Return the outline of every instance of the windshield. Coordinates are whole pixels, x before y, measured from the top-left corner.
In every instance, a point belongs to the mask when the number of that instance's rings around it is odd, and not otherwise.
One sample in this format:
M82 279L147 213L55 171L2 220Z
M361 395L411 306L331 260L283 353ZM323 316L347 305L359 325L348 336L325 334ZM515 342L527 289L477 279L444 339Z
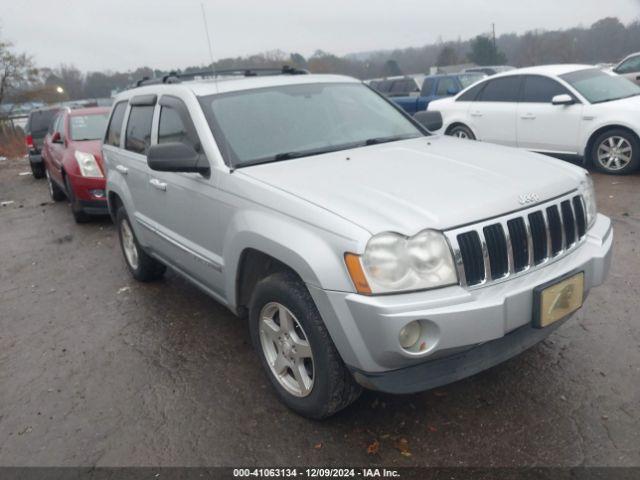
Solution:
M480 73L466 73L459 75L459 79L462 85L463 90L464 89L482 79L487 77L487 75Z
M231 165L238 167L324 153L362 146L417 137L425 135L417 127L387 101L367 87L358 83L349 84L333 83L329 84L306 84L271 87L203 97L201 102L210 121L212 130L224 148L223 154L229 158Z
M70 116L70 136L72 141L82 141L97 140L103 138L108 117L108 113L103 113L99 114Z
M566 81L591 103L601 103L630 97L640 95L640 88L625 78L608 74L598 69L586 69L559 76Z

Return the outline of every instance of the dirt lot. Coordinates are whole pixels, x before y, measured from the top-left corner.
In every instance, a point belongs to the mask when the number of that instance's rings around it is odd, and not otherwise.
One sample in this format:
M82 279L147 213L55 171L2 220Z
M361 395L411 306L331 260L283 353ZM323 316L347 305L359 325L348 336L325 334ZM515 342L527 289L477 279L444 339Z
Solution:
M288 411L274 397L251 346L245 324L172 272L159 284L137 285L126 272L113 226L106 220L76 226L66 203L51 203L45 182L18 173L29 171L25 159L0 161L0 201L15 202L0 208L0 465L171 465L176 466L299 465L306 464L474 466L551 465L640 465L640 175L618 178L595 175L601 211L611 216L615 224L615 253L611 275L606 285L593 291L582 311L545 342L506 363L474 377L432 392L400 397L366 393L354 406L323 423L305 420Z

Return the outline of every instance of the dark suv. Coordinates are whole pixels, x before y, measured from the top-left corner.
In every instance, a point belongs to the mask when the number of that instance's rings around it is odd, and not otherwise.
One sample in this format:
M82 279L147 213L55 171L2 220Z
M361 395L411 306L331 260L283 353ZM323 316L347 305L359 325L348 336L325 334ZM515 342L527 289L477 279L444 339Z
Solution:
M51 122L60 110L59 106L47 107L36 109L31 111L26 127L25 135L31 169L34 177L39 179L45 177L45 169L41 154L43 143Z

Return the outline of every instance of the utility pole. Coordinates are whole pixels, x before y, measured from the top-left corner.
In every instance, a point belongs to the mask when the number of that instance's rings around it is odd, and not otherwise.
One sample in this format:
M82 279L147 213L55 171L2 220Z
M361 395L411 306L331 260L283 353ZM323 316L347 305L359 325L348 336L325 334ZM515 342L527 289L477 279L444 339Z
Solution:
M496 43L496 42L495 23L492 23L492 36L493 42L494 52L497 52Z

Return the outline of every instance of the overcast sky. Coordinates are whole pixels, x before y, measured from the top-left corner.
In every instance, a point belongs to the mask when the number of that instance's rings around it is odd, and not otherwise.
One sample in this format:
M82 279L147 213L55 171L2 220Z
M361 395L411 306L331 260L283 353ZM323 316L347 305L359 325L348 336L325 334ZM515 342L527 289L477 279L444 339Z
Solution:
M558 29L581 25L588 26L604 16L616 16L626 23L640 17L640 0L393 0L38 0L0 0L0 25L2 38L13 41L17 49L32 54L38 65L55 67L61 63L73 64L83 70L127 70L142 66L164 69L208 63L209 56L200 5L204 4L210 30L215 58L244 55L277 49L299 52L306 56L319 49L338 54L400 47L419 46L442 39L447 40L465 39L490 30L491 23L496 22L497 33L522 32L533 29Z

